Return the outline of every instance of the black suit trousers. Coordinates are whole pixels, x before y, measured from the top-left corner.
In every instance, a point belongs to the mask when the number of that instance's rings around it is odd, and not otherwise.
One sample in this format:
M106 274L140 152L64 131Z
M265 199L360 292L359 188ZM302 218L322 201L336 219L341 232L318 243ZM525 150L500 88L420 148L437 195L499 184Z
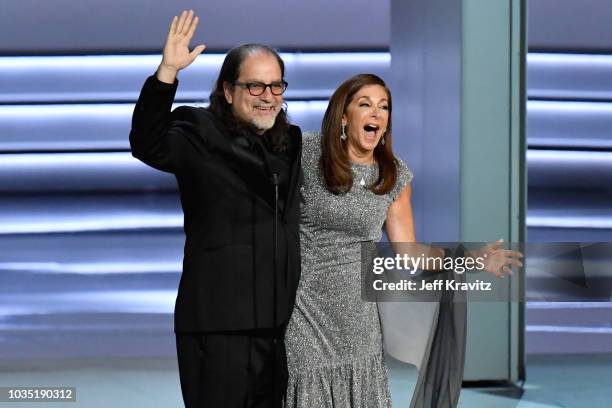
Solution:
M181 388L186 408L280 408L287 381L286 355L280 330L262 330L208 333L176 333L176 340Z

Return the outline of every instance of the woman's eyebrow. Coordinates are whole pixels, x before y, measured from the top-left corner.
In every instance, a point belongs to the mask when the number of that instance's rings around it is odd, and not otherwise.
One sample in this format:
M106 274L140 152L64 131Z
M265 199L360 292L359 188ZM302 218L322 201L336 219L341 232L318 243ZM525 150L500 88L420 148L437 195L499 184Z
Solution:
M363 98L364 98L371 101L372 100L369 96L363 95L365 96L361 96L357 99L360 100ZM388 103L388 99L386 98L384 98L380 100L379 103L386 102Z

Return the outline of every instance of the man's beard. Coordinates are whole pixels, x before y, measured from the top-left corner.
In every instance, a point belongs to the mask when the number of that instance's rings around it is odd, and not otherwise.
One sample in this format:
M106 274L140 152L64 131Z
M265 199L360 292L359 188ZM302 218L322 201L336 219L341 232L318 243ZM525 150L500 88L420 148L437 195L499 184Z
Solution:
M276 119L278 115L278 110L276 110L274 116L268 117L270 118L256 117L252 118L251 124L257 129L261 131L265 131L270 129L274 126Z

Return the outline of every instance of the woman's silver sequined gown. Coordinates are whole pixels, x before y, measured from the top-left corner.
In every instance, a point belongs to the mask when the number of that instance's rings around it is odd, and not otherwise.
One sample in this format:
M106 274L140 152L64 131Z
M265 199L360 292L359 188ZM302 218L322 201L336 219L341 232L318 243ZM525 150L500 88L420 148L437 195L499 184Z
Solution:
M312 408L321 407L363 407L371 408L391 406L386 367L384 363L380 321L376 303L366 302L361 298L361 241L380 241L388 207L411 179L413 173L400 161L398 180L394 189L389 194L377 195L362 186L361 179L367 187L377 180L378 166L352 164L354 180L352 189L346 195L334 195L326 190L319 175L320 139L319 134L304 134L302 164L304 174L300 231L302 259L302 271L294 310L287 329L286 338L289 378L286 401L286 407Z

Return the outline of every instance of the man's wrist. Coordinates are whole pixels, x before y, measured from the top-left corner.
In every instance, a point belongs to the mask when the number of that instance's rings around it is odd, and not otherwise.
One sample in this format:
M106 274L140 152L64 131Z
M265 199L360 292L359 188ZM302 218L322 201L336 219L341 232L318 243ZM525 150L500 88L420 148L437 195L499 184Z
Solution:
M178 74L178 70L174 67L169 66L162 63L158 68L156 72L156 76L159 81L169 84L173 84L175 81Z

